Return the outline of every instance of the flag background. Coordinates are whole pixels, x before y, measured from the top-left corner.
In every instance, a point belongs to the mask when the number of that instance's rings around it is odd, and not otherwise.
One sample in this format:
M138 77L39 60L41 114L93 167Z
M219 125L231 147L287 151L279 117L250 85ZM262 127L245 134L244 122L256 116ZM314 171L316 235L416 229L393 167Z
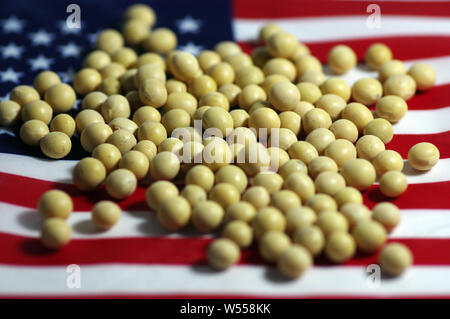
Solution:
M73 137L73 149L66 159L58 161L47 160L39 150L24 145L18 137L18 128L10 129L0 128L0 297L324 297L450 297L450 6L450 2L390 1L375 2L381 7L381 27L373 29L367 27L367 6L372 2L356 1L332 1L254 0L212 1L155 0L146 2L155 9L158 19L156 27L169 27L177 33L180 48L195 52L213 47L216 42L235 39L247 53L256 45L257 30L264 23L274 21L293 33L310 47L313 54L324 62L331 47L339 43L350 45L361 59L370 44L379 41L391 46L395 58L403 60L408 66L418 60L430 63L437 70L437 85L426 93L420 93L408 101L409 111L403 120L394 126L396 135L386 148L397 150L405 159L410 146L422 141L433 142L441 151L441 161L429 172L419 174L406 166L405 170L410 184L407 193L393 201L401 208L403 220L388 240L401 242L410 247L414 255L414 265L400 278L383 278L380 287L374 289L368 282L367 264L376 263L377 256L359 255L343 265L331 265L321 260L299 280L285 281L273 267L263 264L254 248L244 252L239 265L225 272L215 272L206 265L204 251L213 236L200 235L191 229L175 234L164 232L145 203L145 187L139 187L133 195L119 204L124 210L120 223L109 232L99 232L91 226L89 212L95 202L107 197L103 190L90 195L77 192L71 181L71 171L77 160L88 155L81 149L77 136ZM10 90L18 84L31 84L36 73L49 68L58 72L69 83L75 71L80 68L83 56L91 49L96 31L108 27L118 27L125 8L135 1L77 1L81 8L81 30L65 29L66 7L73 1L25 0L3 0L0 4L0 98L6 99ZM68 246L58 252L49 252L41 246L38 238L40 222L35 207L41 193L54 188L63 189L73 197L75 211L68 221L73 228L73 239ZM68 289L66 266L77 263L81 268L81 288ZM374 185L364 196L365 203L371 207L385 199ZM358 67L342 77L351 83L360 77L376 75L363 67ZM78 103L71 114L77 113Z

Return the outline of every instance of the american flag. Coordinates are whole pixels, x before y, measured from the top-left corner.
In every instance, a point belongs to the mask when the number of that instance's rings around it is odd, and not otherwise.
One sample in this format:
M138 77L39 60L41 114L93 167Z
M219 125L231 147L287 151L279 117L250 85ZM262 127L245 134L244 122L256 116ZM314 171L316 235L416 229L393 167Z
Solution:
M379 24L371 22L370 2L356 1L237 0L231 1L195 0L152 0L147 2L157 13L157 26L169 27L175 31L179 40L179 48L195 54L204 49L211 49L218 41L235 40L249 53L255 45L259 28L267 22L275 22L307 44L314 55L324 62L331 47L342 43L351 46L361 61L368 46L375 42L382 42L391 47L395 58L404 61L407 67L420 60L431 64L437 72L437 84L427 92L418 94L408 101L409 110L401 122L394 126L395 137L386 147L397 151L406 159L409 147L424 140L435 144L441 152L441 159L430 172L418 173L405 167L409 185L406 194L392 201L402 210L402 222L389 236L388 241L401 242L410 248L414 256L414 265L398 278L382 278L378 286L371 283L367 266L377 262L377 255L359 255L342 265L331 265L320 261L298 280L284 281L273 266L264 264L258 256L255 248L245 251L238 265L224 272L215 272L205 262L205 249L214 237L187 230L176 234L164 231L145 202L145 187L141 185L131 197L119 203L124 212L117 226L106 232L98 232L90 223L90 211L95 202L108 196L101 191L94 194L83 194L72 185L71 172L77 160L86 156L79 143L78 136L73 137L73 148L67 159L56 161L47 159L39 150L24 145L18 136L18 128L0 128L0 297L293 297L450 297L450 2L376 1L381 13ZM83 56L91 49L97 32L107 27L119 27L123 11L134 1L76 1L81 9L81 29L71 29L66 26L67 6L74 1L26 0L1 0L0 8L0 99L7 99L11 89L18 84L32 84L33 77L42 70L51 69L59 73L64 81L71 82L75 71L80 68ZM68 220L73 229L73 239L64 249L55 252L44 249L39 240L40 220L35 208L39 198L47 189L63 189L73 197L75 211ZM360 77L373 77L377 74L359 66L343 76L350 84ZM371 207L385 199L374 186L363 194L365 204ZM80 285L71 286L68 282L74 268L69 265L78 265L80 272Z

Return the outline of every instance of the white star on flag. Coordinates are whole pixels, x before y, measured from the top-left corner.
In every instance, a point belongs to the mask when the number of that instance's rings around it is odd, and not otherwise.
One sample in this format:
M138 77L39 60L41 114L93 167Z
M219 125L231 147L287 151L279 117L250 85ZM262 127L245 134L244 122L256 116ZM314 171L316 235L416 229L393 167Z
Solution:
M78 110L82 109L81 108L82 103L81 99L76 99L75 103L73 107L73 109Z
M18 46L14 43L10 43L6 46L2 46L2 57L6 59L7 58L13 58L20 59L24 49L24 47L22 46Z
M196 45L190 41L185 45L179 46L179 48L180 50L188 52L196 56L197 55L202 51L203 47L204 46Z
M15 136L14 132L10 129L2 128L0 128L0 135L2 134L6 134L14 137Z
M54 37L54 35L45 31L46 30L41 29L34 33L30 33L30 36L29 36L33 45L37 46L38 45L42 45L46 46L50 45Z
M65 20L58 22L58 27L59 27L61 31L64 35L73 34L77 35L80 34L82 28L80 23L80 28L69 28Z
M63 58L73 57L77 57L79 56L81 51L80 46L77 45L72 42L69 43L65 45L59 46L59 49Z
M1 81L4 82L10 81L16 83L20 82L19 81L20 76L21 77L23 73L21 72L16 72L10 67L5 71L0 71L0 73Z
M0 97L0 101L9 100L10 94L8 93L2 97Z
M51 58L47 58L43 55L41 54L36 57L37 58L31 59L29 59L28 62L31 66L31 70L33 71L41 69L49 69L51 64L53 63L53 59Z
M100 31L96 31L98 32L88 34L88 39L91 44L94 44L95 43L97 38L100 33Z
M73 68L69 68L66 72L59 72L60 77L61 75L61 80L64 82L69 83L67 82L72 82L76 74L76 73Z
M198 33L199 30L202 23L201 20L195 19L190 16L186 16L185 18L176 21L176 24L181 34L188 33Z
M20 33L24 27L25 22L23 21L25 20L21 20L14 16L12 16L7 19L3 20L2 21L2 28L4 33Z

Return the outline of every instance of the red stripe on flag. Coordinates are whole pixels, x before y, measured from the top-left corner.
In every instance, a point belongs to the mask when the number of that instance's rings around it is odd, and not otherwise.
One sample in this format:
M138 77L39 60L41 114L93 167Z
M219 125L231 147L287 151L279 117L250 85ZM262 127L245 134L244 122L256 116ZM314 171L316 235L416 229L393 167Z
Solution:
M96 192L84 194L79 191L72 185L46 181L10 174L0 173L0 186L3 191L0 194L0 201L25 207L36 208L36 204L40 196L46 191L52 189L60 189L66 191L73 199L75 211L90 211L95 203L103 199L111 199L103 189ZM377 202L386 201L392 201L398 206L403 209L446 209L450 208L450 181L420 184L410 184L405 194L394 200L388 198L382 195L378 190L378 186L374 185L367 191L363 193L365 203L369 206L374 206ZM145 200L145 187L139 186L133 195L122 201L118 202L122 209L131 211L136 210L149 210ZM26 196L22 193L24 189L28 190Z
M113 262L118 263L151 264L196 264L205 260L205 250L212 238L194 238L190 237L182 238L124 238L102 239L79 239L73 240L65 247L58 251L49 250L42 245L39 239L19 236L10 234L0 233L0 241L5 249L0 250L0 264L34 265L39 266L78 264L92 264Z
M445 181L443 182L421 184L412 184L408 185L408 188L402 196L393 199L385 196L380 192L378 185L374 185L364 192L363 193L363 198L364 204L371 208L380 202L389 201L393 203L402 209L445 209L450 208L450 197L448 196L450 193L450 181Z
M339 44L344 44L350 46L356 53L359 61L363 61L366 51L371 44L378 42L382 42L390 47L394 55L394 59L405 60L411 60L450 55L450 36L436 36L428 35L424 36L399 36L363 39L352 39L333 41L322 42L306 43L314 56L326 63L328 54L332 47Z
M0 233L0 241L2 245L0 252L0 264L41 266L77 264L81 265L107 263L148 264L195 265L206 265L206 248L213 239L204 237L192 238L125 238L103 239L79 239L73 240L63 249L56 251L52 251L42 246L39 239ZM397 239L392 241L403 243L410 248L414 256L414 265L450 265L450 239ZM242 252L241 265L246 264L258 265L266 264L259 256L258 251L254 247ZM360 254L342 265L365 265L377 262L377 254L368 255L364 254ZM316 264L322 266L333 266L324 258L319 258Z
M325 41L309 43L310 42L304 42L310 49L312 54L318 58L321 62L326 62L328 54L332 47L339 44L345 44L351 47L357 55L359 61L363 61L366 50L372 43L381 42L387 45L392 49L395 59L404 60L411 60L450 55L450 36L416 35L418 36L402 36L382 37L366 39L346 39L334 41ZM261 46L261 43L239 42L240 45L245 52L250 53L254 47Z
M450 131L434 134L407 135L399 134L395 134L393 139L390 143L386 145L386 148L392 150L399 152L404 159L407 159L407 155L410 148L416 144L422 142L429 142L435 145L439 149L441 158L450 158Z
M418 92L411 98L407 102L408 106L408 110L435 110L441 108L450 106L450 84L445 84L443 85L435 86L428 90L424 92ZM376 106L369 107L374 110Z
M408 41L404 38L393 40L391 46L396 58L401 60L416 59L421 59L436 54L435 56L443 56L450 55L450 37L442 37L446 40L432 39L427 37L423 38L418 37L416 38L408 38ZM425 92L418 92L412 98L408 100L408 110L430 110L450 106L450 83L433 87ZM369 45L379 41L378 40L365 40L345 41L325 44L319 51L316 48L317 44L310 44L312 54L317 57L326 64L328 51L335 45L339 43L346 43L352 47L358 55L360 59L363 59L365 51ZM240 43L241 47L250 54L254 46L248 44ZM387 38L383 38L381 42L388 43ZM409 43L415 48L409 48L405 43ZM445 47L440 47L441 43L445 43ZM409 52L409 56L402 53ZM432 45L434 50L429 50ZM437 45L437 50L434 49ZM358 43L363 42L364 44ZM354 42L353 44L349 42Z
M367 13L367 6L372 2L362 1L328 1L306 0L302 1L294 0L280 0L276 1L268 0L251 0L241 1L233 0L234 18L262 19L265 18L289 18L312 17L323 17L345 15L368 15L372 12ZM450 16L450 3L446 2L423 2L389 1L384 1L378 4L381 8L381 14L386 15L425 16Z
M444 107L450 106L450 84L446 84L444 85L436 86L425 92L417 92L408 102L408 110L429 110Z
M68 193L72 198L75 211L87 211L91 210L94 204L103 199L114 200L113 198L109 197L103 187L94 192L83 193L77 189L74 185L41 180L17 175L0 172L0 189L4 190L0 194L0 201L25 207L36 208L40 196L45 192L52 189L59 189ZM133 195L121 201L117 201L123 210L150 210L145 201L145 195L146 187L139 185Z
M447 265L450 261L450 239L392 239L387 242L396 242L401 243L409 247L413 255L413 265ZM364 265L373 264L378 262L379 251L375 254L370 255L366 254L359 254L343 265Z

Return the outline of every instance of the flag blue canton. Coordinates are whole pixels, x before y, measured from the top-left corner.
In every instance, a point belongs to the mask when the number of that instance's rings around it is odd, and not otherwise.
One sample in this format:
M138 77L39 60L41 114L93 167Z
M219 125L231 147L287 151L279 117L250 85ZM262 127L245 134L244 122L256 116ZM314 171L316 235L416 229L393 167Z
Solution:
M122 16L126 8L134 3L146 3L154 9L157 15L156 27L166 27L172 29L178 36L178 48L195 54L204 49L212 49L217 42L232 39L231 17L232 12L230 1L222 0L198 0L192 1L176 0L131 1L117 0L99 1L79 0L75 2L81 7L81 29L69 29L66 24L66 19L71 14L66 12L67 6L75 1L29 0L1 0L0 5L0 100L7 99L10 91L19 84L31 85L35 76L41 71L50 69L58 73L64 82L71 83L75 72L81 67L83 58L93 47L97 33L106 28L120 29ZM0 127L0 152L28 155L38 157L45 157L38 148L33 148L23 144L18 136L19 128L6 129ZM66 159L79 159L87 155L80 146L79 137L75 135L72 139L73 149ZM79 99L70 114L76 115L79 105Z

